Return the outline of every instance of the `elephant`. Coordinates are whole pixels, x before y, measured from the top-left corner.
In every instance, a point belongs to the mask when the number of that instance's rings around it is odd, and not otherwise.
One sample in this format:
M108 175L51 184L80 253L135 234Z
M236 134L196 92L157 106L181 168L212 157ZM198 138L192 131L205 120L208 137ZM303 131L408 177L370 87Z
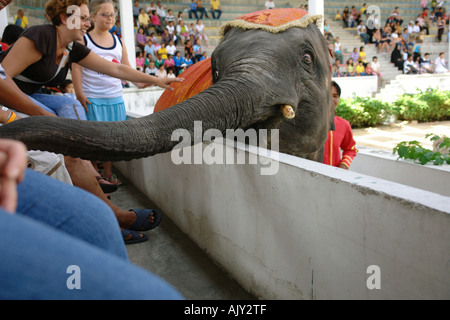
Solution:
M285 8L259 11L244 15L222 26L222 40L212 54L208 76L212 78L212 85L178 104L141 118L115 122L96 122L41 116L29 117L0 127L0 137L22 140L30 150L43 150L91 160L115 161L136 159L170 151L179 142L170 140L175 129L184 128L193 133L195 121L202 121L202 130L217 129L224 133L227 129L262 129L279 129L279 151L296 156L322 162L323 148L329 130L333 128L334 111L331 98L331 60L327 42L317 26L321 18L299 9ZM174 86L186 86L186 83L175 83ZM192 133L192 144L198 143ZM176 89L171 93L175 95L180 92ZM194 73L197 64L191 67Z

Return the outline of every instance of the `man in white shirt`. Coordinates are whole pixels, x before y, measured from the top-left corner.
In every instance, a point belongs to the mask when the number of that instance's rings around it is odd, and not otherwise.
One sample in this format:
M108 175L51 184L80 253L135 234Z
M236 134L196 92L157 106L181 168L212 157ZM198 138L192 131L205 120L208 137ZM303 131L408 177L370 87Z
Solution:
M417 70L414 65L413 58L413 56L412 55L408 55L408 57L404 64L403 70L404 74L417 74Z
M266 1L265 5L265 9L273 9L275 8L275 4L273 0L270 0Z
M434 73L434 68L433 64L430 59L430 53L426 52L428 53L425 53L423 61L422 61L420 66L423 71L427 73Z
M448 69L446 67L446 62L444 56L444 52L442 52L438 55L440 56L436 58L435 63L435 73L444 73L448 72Z

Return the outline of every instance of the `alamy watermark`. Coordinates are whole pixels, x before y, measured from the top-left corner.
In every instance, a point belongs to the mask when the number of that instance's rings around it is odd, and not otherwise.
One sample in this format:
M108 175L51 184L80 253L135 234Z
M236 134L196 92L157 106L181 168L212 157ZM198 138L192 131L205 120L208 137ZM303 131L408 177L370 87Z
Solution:
M66 279L66 285L69 290L73 290L75 289L80 290L81 288L81 270L79 266L77 265L71 265L67 267L66 272L66 273L71 275Z
M203 128L202 121L194 121L193 137L187 129L180 128L172 132L171 141L180 141L171 152L171 159L173 163L177 165L184 164L205 164L209 165L218 164L260 164L260 175L274 175L278 173L279 165L279 129L248 129L244 131L243 129L227 129L224 136L220 130L216 129L208 129L203 133ZM234 144L236 141L238 145L236 149L227 147L227 143L211 143L204 146L201 142L210 142L223 139L224 138ZM270 133L270 149L267 149L269 138ZM195 145L191 146L193 140Z

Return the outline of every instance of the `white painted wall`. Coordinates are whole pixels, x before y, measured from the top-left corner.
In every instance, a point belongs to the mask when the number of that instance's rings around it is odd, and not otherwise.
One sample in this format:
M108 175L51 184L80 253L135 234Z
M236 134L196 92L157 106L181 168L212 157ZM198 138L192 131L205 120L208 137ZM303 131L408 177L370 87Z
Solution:
M127 115L131 117L141 117L153 113L153 111L157 101L160 97L164 91L164 90L156 86L143 89L139 89L135 87L123 89L123 97L127 111Z
M366 96L367 97L371 97L373 93L377 92L378 88L378 80L377 76L359 76L357 77L333 77L332 79L337 82L341 89L341 98L350 98L354 95L362 97Z
M415 163L411 160L397 160L398 156L386 151L382 150L365 147L358 147L359 152L353 161L350 170L356 172L395 182L436 193L450 197L450 165L446 165L438 166L431 164L422 165Z
M119 170L153 201L187 234L246 289L263 299L450 299L450 265L448 257L450 250L450 198L437 194L290 156L281 154L278 162L273 158L265 160L280 164L277 175L261 176L260 169L266 166L259 160L258 164L224 165L173 165L169 152L144 159L118 163ZM379 265L381 273L381 289L369 290L366 285L368 277L367 268L372 265ZM237 149L226 147L225 152L237 153Z

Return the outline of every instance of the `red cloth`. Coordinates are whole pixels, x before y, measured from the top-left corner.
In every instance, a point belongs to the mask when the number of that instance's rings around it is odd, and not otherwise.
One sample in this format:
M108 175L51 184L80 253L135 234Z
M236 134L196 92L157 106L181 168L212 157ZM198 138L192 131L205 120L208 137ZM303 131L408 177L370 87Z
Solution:
M350 123L346 120L335 115L335 131L328 131L328 138L325 144L325 148L324 157L323 163L326 164L338 167L341 164L343 164L349 168L351 164L358 151L356 148L356 144L354 140L352 131Z

